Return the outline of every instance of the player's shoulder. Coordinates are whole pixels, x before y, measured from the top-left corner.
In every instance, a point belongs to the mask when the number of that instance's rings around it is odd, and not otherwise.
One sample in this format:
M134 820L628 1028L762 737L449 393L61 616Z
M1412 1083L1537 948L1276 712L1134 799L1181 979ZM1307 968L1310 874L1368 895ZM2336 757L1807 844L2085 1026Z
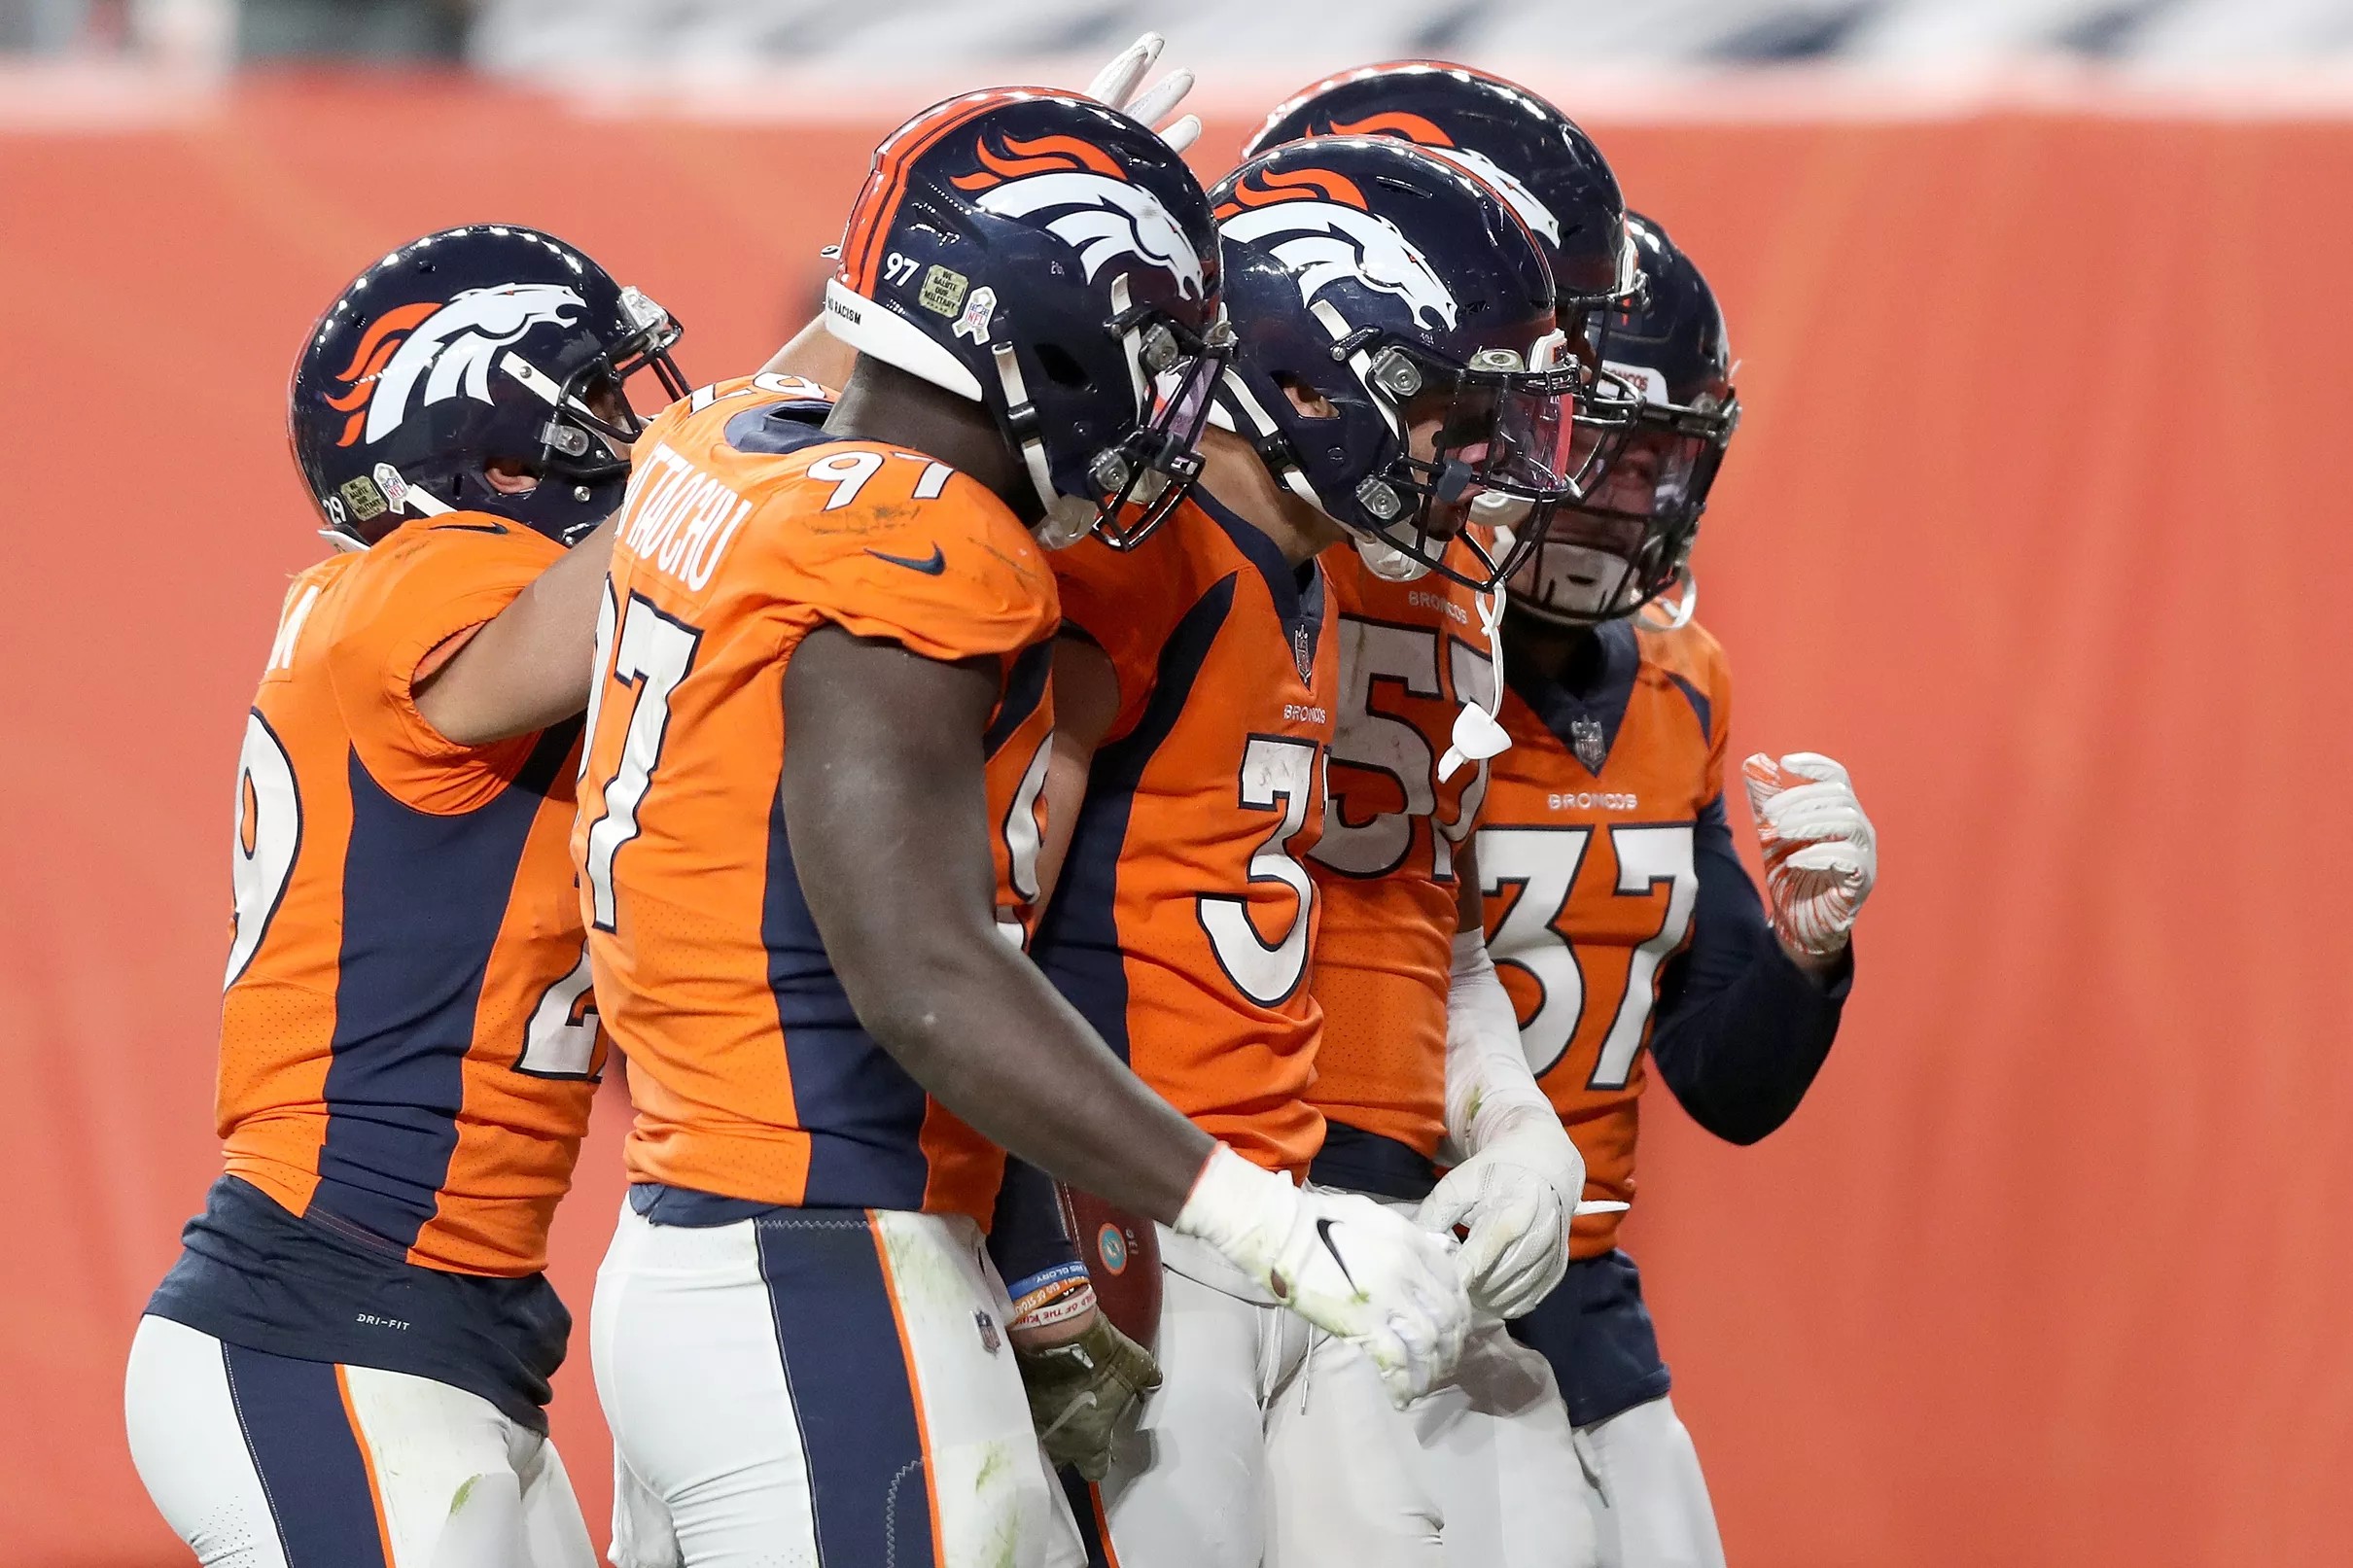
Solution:
M1013 650L1049 635L1059 614L1059 596L1043 551L1002 500L973 477L922 452L886 442L826 436L766 454L757 465L719 470L720 480L738 484L747 510L740 542L724 570L750 603L801 605L862 635L890 636L931 656L955 658ZM627 523L617 547L632 548Z
M1725 652L1717 639L1696 618L1671 629L1638 614L1633 622L1644 664L1682 678L1713 692L1723 686L1729 675Z
M1478 591L1439 572L1422 572L1410 576L1386 577L1368 566L1352 541L1341 541L1316 557L1327 582L1333 606L1344 615L1409 626L1450 630L1459 636L1484 641ZM1460 558L1465 568L1477 564L1467 553Z
M516 592L562 554L561 544L521 523L481 512L452 511L410 520L365 550L334 558L312 569L334 572L343 605L339 624L351 635L370 627L379 635L399 635L403 620L436 615L440 607L483 593Z

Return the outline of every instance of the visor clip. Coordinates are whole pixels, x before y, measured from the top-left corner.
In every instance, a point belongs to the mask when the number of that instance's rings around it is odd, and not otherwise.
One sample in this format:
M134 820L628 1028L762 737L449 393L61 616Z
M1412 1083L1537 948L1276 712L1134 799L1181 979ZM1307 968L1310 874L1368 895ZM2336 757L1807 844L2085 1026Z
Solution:
M1458 458L1449 457L1442 466L1432 486L1432 494L1439 502L1450 505L1459 500L1471 481L1472 473L1470 467Z
M1365 511L1383 523L1393 521L1403 511L1402 501L1395 490L1378 477L1367 476L1356 487L1354 493L1355 499Z
M1409 399L1422 390L1423 378L1421 369L1408 355L1393 346L1385 349L1373 359L1370 366L1374 385L1397 399Z
M1135 468L1124 453L1116 449L1106 449L1098 454L1089 467L1089 478L1103 493L1115 495L1123 491L1135 474Z
M542 439L548 448L569 458L577 459L585 456L589 449L589 437L586 433L575 427L550 420L544 424L541 433Z

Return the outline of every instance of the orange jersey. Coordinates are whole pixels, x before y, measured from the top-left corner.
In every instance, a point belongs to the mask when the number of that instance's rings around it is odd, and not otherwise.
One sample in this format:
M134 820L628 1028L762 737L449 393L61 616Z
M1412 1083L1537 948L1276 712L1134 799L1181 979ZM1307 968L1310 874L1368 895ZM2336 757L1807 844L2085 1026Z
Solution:
M233 933L223 1017L217 1115L229 1169L298 1216L318 1216L404 1249L407 1262L459 1272L521 1276L544 1269L548 1222L569 1183L602 1059L565 836L573 819L576 724L478 749L447 742L417 712L412 683L459 637L492 618L562 552L554 542L519 525L463 511L410 522L367 550L325 560L295 578L247 727L240 764Z
M1426 1161L1444 1135L1446 1015L1458 899L1455 849L1472 829L1488 787L1489 764L1465 762L1445 782L1437 774L1463 705L1489 706L1495 688L1493 650L1472 590L1433 574L1409 583L1386 581L1367 570L1352 547L1326 553L1340 623L1340 694L1323 835L1311 859L1323 905L1310 985L1326 1017L1312 1101L1334 1122L1403 1144Z
M1320 1143L1323 1120L1307 1102L1321 1014L1305 981L1317 918L1314 884L1300 861L1323 830L1322 760L1331 737L1338 659L1322 572L1313 564L1295 572L1264 535L1198 491L1139 547L1122 553L1092 538L1054 555L1067 630L1101 646L1118 676L1120 710L1095 758L1058 888L1031 949L1048 975L1142 1078L1203 1129L1267 1168L1301 1172Z
M826 622L942 661L994 657L1004 672L999 706L987 735L989 818L997 827L1001 901L1012 911L1034 896L1038 800L1050 725L1050 639L1057 617L1054 581L1038 549L1002 503L975 481L917 452L824 436L820 388L769 374L702 390L660 414L635 447L636 473L619 517L599 636L574 853L604 1016L627 1056L637 1117L625 1150L629 1177L758 1203L989 1214L1003 1155L929 1098L858 1024L801 895L778 798L784 753L783 673L801 638Z
M1621 620L1598 630L1598 674L1578 692L1508 664L1502 719L1514 745L1497 758L1476 843L1490 950L1518 1011L1528 1063L1585 1158L1588 1199L1633 1202L1639 1098L1647 1076L1645 1056L1663 966L1687 941L1699 888L1693 843L1703 812L1721 795L1730 697L1722 652L1697 625L1668 634ZM1597 1256L1615 1245L1618 1213L1577 1218L1571 1238L1574 1257Z

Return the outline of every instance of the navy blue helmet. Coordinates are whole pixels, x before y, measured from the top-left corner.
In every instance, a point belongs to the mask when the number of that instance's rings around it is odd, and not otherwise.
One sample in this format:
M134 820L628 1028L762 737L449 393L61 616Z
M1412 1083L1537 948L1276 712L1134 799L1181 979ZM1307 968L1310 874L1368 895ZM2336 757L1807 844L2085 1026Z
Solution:
M643 428L624 390L632 375L651 367L670 401L689 390L668 354L681 330L667 313L561 239L516 226L475 225L436 232L399 248L361 274L321 316L296 364L289 390L289 434L296 461L332 534L369 545L411 517L466 508L509 517L569 545L592 529L619 504L629 472L628 447ZM492 467L537 477L537 486L519 492L491 482Z
M1488 551L1476 532L1462 536L1477 565L1465 571L1444 558L1476 501L1507 505L1520 544L1531 542L1569 487L1552 467L1581 376L1564 351L1546 257L1505 199L1475 175L1410 143L1389 137L1325 137L1278 145L1249 159L1212 190L1224 254L1227 312L1236 342L1216 397L1222 420L1252 441L1280 482L1352 532L1374 571L1402 578L1429 569L1485 590L1510 570L1509 551Z
M1470 169L1504 195L1540 243L1553 269L1558 308L1571 334L1581 331L1583 314L1622 298L1635 281L1624 235L1625 205L1616 177L1591 137L1548 101L1508 81L1457 64L1418 59L1361 67L1317 82L1276 108L1245 148L1246 157L1286 141L1321 135L1386 135L1409 140Z
M1587 495L1560 509L1544 541L1521 565L1510 580L1511 607L1556 624L1586 625L1631 613L1684 578L1708 493L1740 417L1724 318L1706 279L1657 224L1634 213L1628 226L1645 285L1625 308L1598 314L1590 327L1590 343L1603 379L1631 405L1627 432L1601 481Z
M1003 88L966 94L928 109L883 141L848 221L825 301L827 329L858 351L986 406L1033 481L1044 542L1064 545L1093 530L1118 548L1134 545L1184 496L1199 473L1198 438L1221 355L1216 237L1207 199L1183 160L1149 129L1093 101L1046 89Z

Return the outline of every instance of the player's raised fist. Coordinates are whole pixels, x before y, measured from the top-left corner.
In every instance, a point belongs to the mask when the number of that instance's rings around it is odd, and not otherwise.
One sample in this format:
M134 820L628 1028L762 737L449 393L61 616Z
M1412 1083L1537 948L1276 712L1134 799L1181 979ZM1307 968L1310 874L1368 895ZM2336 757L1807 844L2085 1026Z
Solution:
M1795 955L1818 959L1835 956L1846 946L1852 926L1874 885L1877 867L1876 837L1844 766L1819 753L1796 752L1774 761L1762 752L1748 757L1741 768L1763 849L1772 923L1781 942Z
M1451 1376L1461 1354L1471 1309L1451 1255L1453 1244L1359 1195L1304 1191L1219 1145L1205 1165L1175 1228L1210 1243L1284 1305L1365 1353L1397 1404L1403 1406Z

